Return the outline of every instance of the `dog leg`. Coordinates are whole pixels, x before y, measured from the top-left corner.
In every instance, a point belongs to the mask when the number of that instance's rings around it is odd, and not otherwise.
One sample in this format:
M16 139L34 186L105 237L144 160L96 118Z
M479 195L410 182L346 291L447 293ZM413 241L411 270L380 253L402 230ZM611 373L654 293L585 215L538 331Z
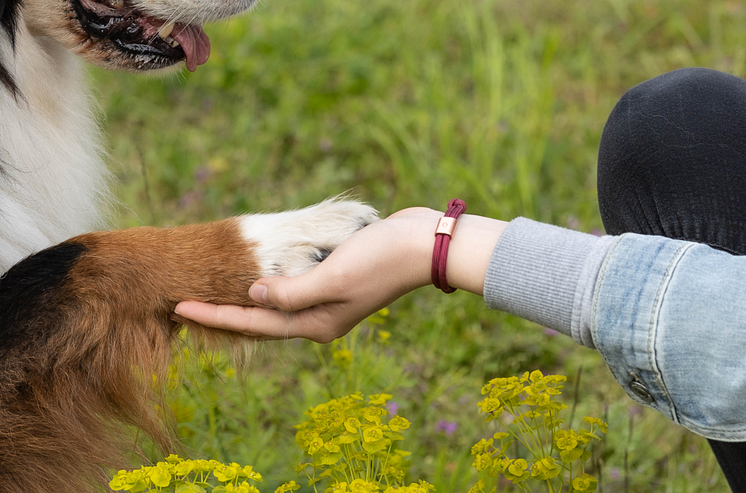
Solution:
M147 433L164 452L172 451L174 439L162 410L167 409L162 389L168 379L168 368L182 327L169 318L178 301L195 300L215 303L252 305L247 289L259 276L299 274L313 267L350 235L377 218L374 209L350 200L329 200L312 207L291 212L243 216L209 224L160 229L147 227L82 235L38 253L16 264L0 280L0 464L0 492L99 491L93 483L106 481L103 472L107 467L121 467L128 437L120 424L137 427ZM192 325L189 331L199 341L224 341L241 360L247 337Z

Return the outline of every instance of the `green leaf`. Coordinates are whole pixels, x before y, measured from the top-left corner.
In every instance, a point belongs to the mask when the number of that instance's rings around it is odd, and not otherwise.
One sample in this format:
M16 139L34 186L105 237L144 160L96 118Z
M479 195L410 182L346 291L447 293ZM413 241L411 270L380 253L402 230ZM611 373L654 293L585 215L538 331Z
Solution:
M140 481L134 486L129 490L133 493L137 493L143 491L144 491L149 488L149 483L144 481Z
M363 442L362 445L365 450L370 454L375 454L375 453L385 449L388 446L384 440L380 440L376 442Z
M564 450L560 452L560 456L562 460L566 465L573 461L579 458L583 455L583 450L578 448L570 450Z
M330 453L320 458L319 462L322 465L332 465L337 463L343 456L344 455L341 452L337 453Z

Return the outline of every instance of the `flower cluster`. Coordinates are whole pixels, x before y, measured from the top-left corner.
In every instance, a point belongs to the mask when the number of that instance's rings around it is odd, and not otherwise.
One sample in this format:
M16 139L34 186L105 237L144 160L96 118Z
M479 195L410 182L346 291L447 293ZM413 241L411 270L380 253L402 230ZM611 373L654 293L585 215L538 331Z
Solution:
M537 370L521 377L495 378L482 388L482 394L486 396L478 405L482 412L487 414L487 421L498 421L506 431L495 433L490 439L483 439L473 446L474 467L489 478L495 478L501 475L524 491L530 491L527 481L531 479L544 482L551 491L563 491L565 484L570 492L594 492L598 481L585 472L585 463L592 456L588 448L592 440L600 440L597 431L606 432L607 424L597 418L589 417L584 418L587 428L579 430L561 429L563 421L557 416L566 406L553 400L561 393L566 377L558 375L544 375ZM514 441L518 441L529 454L530 458L510 458L507 454ZM469 493L483 493L494 490L487 489L488 480L482 477Z
M431 486L423 482L402 488L409 452L393 449L393 442L404 439L400 432L409 428L411 423L406 419L396 415L385 421L388 412L385 408L386 401L393 397L388 394L370 395L367 403L360 392L316 406L305 413L310 418L297 426L296 442L312 460L297 467L298 472L305 472L309 479L309 487L325 479L329 485L326 491L330 493L363 492L392 492L399 491L411 493L425 492Z
M345 482L336 483L326 490L328 493L428 493L435 490L434 486L422 481L417 483L413 483L408 486L389 486L384 488L377 482L371 482L360 479L356 479L349 483Z
M261 482L263 477L250 466L241 466L236 463L224 464L214 460L186 460L174 455L170 455L163 462L159 462L154 466L144 466L139 469L130 471L122 470L115 474L109 485L113 491L147 492L151 491L185 493L205 493L209 490L213 493L259 493L258 488L249 482ZM291 492L301 487L292 481L276 488L275 493L284 493Z

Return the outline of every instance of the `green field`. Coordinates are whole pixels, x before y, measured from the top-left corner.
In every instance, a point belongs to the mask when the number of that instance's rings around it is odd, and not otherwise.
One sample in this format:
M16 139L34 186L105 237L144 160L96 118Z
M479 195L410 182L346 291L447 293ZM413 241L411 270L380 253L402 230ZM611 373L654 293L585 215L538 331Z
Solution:
M245 212L301 207L349 190L386 214L411 205L442 209L451 197L465 198L470 212L505 219L520 215L585 231L602 230L595 193L595 161L604 121L618 98L631 86L674 68L704 66L746 76L746 6L740 1L532 0L371 0L362 5L330 0L269 0L243 18L207 27L214 46L210 62L196 72L160 79L93 70L92 77L101 108L116 191L122 202L113 217L115 226L170 225L211 220ZM426 479L443 492L465 492L474 483L470 445L495 431L480 418L476 404L483 381L535 369L569 376L565 403L577 405L577 416L592 414L610 422L608 437L595 455L600 492L677 492L728 491L706 442L634 403L619 389L597 353L514 317L489 311L481 299L460 291L448 297L429 287L395 302L382 328L392 333L390 344L356 352L348 377L333 369L332 347L297 341L261 344L244 389L221 360L203 371L189 371L174 406L189 456L252 464L265 475L265 491L297 476L293 468L301 460L292 425L301 421L306 408L353 390L390 393L413 426L403 447L413 451L411 477ZM364 345L366 326L349 336Z

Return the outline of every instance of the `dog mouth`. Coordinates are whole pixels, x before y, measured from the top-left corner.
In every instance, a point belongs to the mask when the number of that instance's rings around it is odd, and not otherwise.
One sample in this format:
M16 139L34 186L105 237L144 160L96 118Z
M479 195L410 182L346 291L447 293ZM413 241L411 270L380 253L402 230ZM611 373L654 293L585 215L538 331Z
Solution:
M194 72L199 65L206 63L210 54L210 41L200 24L184 24L156 18L147 15L128 5L126 0L105 0L107 3L90 0L71 0L80 25L89 36L96 39L107 41L126 54L136 57L140 69L150 69L163 68L184 60L189 71Z

